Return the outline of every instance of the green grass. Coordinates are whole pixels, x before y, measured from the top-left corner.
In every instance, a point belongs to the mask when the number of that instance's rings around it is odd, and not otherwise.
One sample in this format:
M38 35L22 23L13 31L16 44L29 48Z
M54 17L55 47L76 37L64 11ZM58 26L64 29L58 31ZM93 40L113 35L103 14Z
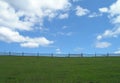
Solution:
M41 57L28 57L10 56L0 56L0 83L120 83L120 57L108 57L90 58L59 58Z

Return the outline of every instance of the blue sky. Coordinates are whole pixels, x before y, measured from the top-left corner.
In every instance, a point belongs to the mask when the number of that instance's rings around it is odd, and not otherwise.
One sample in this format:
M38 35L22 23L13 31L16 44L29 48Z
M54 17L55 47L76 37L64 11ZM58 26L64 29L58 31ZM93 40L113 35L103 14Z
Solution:
M10 51L15 52L30 52L51 53L96 53L108 53L106 52L113 53L120 53L120 43L119 45L120 39L120 0L107 0L109 1L101 0L48 0L35 0L19 0L21 1L15 0L0 0L0 51L2 52L6 52Z

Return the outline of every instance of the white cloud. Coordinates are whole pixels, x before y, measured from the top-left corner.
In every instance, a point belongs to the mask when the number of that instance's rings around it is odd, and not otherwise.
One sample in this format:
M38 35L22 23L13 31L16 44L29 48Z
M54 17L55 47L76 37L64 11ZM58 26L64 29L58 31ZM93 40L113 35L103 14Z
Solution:
M113 19L113 23L120 23L120 0L118 0L110 6L109 11L110 14L114 20Z
M68 5L69 7L70 4L68 0L56 0L58 1L54 0L48 0L50 1L46 0L42 1L44 0L35 0L37 1L29 0L25 0L27 1L22 0L18 1L19 0L4 0L6 1L10 3L10 4L16 8L29 11L38 11L33 9L43 9L41 8L45 9L44 8L48 9L57 10L66 9ZM26 5L27 3L27 7Z
M101 13L97 13L93 12L95 13L90 14L88 17L92 18L102 16L102 14Z
M49 30L49 28L41 27L36 27L37 30L40 30L40 32L48 32Z
M30 48L42 46L46 46L53 43L54 42L47 39L44 37L39 37L31 38L27 36L26 37L20 34L19 32L21 29L21 33L23 31L28 31L33 30L37 27L34 25L39 24L39 27L43 27L44 22L44 18L48 18L46 19L51 20L56 17L63 14L63 11L66 14L69 10L70 6L71 8L71 2L70 4L69 0L34 0L36 1L30 0L0 0L0 40L5 42L9 42L20 43L21 46L24 47L30 47ZM66 18L68 16L66 15L64 15L60 17L62 18ZM8 32L7 33L7 34L4 33ZM43 31L43 28L42 29Z
M115 28L111 30L107 30L102 34L97 36L97 38L96 38L98 42L96 44L96 48L106 48L112 45L108 42L99 42L103 39L108 38L117 38L120 34L120 28Z
M105 13L109 13L112 17L120 14L120 7L119 3L120 5L120 0L117 0L117 1L108 7L99 8L99 11Z
M117 54L120 54L120 48L118 48L118 50L113 53Z
M111 6L107 8L108 7L99 8L99 11L103 13L108 13L110 18L112 22L112 23L117 24L115 23L120 23L120 0L117 0L116 2L111 5Z
M112 22L115 24L120 24L120 15L116 16L115 18L113 18Z
M120 0L117 0L117 1L108 7L99 8L99 11L103 13L107 13L110 20L111 23L112 21L112 25L113 24L116 26L111 29L108 29L103 32L103 33L98 35L96 39L98 40L96 41L99 41L106 38L117 38L120 34Z
M102 39L102 35L98 35L97 38L97 40L101 40Z
M82 48L78 47L74 49L75 50L73 51L80 52L84 49Z
M41 37L37 38L26 38L27 40L22 43L21 44L22 47L26 47L33 48L41 46L47 46L53 43L53 41L48 40L44 37Z
M109 11L112 16L116 15L120 15L120 0L118 0L110 6Z
M27 43L22 43L20 44L22 48L23 47L31 48L35 48L39 47L39 44L38 43L29 42Z
M25 38L18 33L18 32L5 27L0 27L0 40L4 41L5 42L21 42L25 41L26 38Z
M110 44L112 43L106 42L102 42L98 41L97 43L96 41L96 48L107 48L112 45Z
M109 12L108 13L110 14L112 21L114 24L118 24L119 23L120 25L120 0L117 0L116 2L112 4L109 8Z
M99 11L103 13L104 13L108 12L108 8L104 7L103 8L99 8Z
M52 33L51 35L56 37L59 36L64 36L62 37L67 36L72 36L74 32L55 32L57 33Z
M87 9L85 9L79 6L77 6L76 9L76 15L78 16L82 16L87 15L90 11Z
M57 48L56 51L57 54L61 54L61 52L62 54L61 49Z
M72 5L70 4L69 0L58 0L56 1L56 0L49 0L49 1L48 0L45 0L43 1L43 0L36 0L36 1L33 1L33 0L26 0L24 1L24 0L20 0L19 2L18 0L2 0L0 1L0 4L3 4L3 5L1 5L2 7L0 7L0 10L3 10L1 12L3 12L5 10L6 12L5 12L7 15L10 15L5 17L7 17L7 20L12 20L13 21L14 20L13 24L15 24L18 25L18 24L16 24L16 23L21 23L22 26L25 23L26 24L26 23L29 23L28 25L32 24L32 26L37 22L39 22L42 25L42 23L44 21L44 17L48 17L49 19L51 19L55 17L60 14L60 11L64 11L64 12L67 12L70 7ZM20 20L21 17L23 21ZM15 21L16 23L14 23ZM22 24L21 22L23 22ZM20 22L17 22L20 21ZM31 27L31 26L28 26ZM27 6L26 5L27 4ZM18 20L16 21L16 20ZM8 21L7 22L8 23ZM4 15L4 14L3 14ZM15 19L15 20L14 19ZM20 25L20 24L19 25ZM17 26L18 27L18 26ZM23 27L23 26L22 27Z
M61 14L59 15L59 19L64 19L69 17L69 16L66 12L65 14Z
M12 43L10 42L17 43L21 43L19 44L23 47L26 47L33 48L41 46L46 46L54 43L53 42L53 41L48 40L44 37L31 38L27 36L23 36L18 33L20 32L15 31L5 27L0 27L0 40L5 42Z
M33 25L31 23L27 22L20 21L18 15L17 15L15 10L13 9L15 8L13 8L7 3L3 1L0 1L0 26L3 26L8 27L12 29L25 30L31 30L31 28L29 28Z
M57 32L56 35L68 36L70 36L74 33L72 32Z
M120 34L120 27L116 28L111 29L113 30L107 30L102 34L97 36L97 40L102 40L104 38L115 38L119 36Z
M44 17L54 18L58 13L57 11L64 11L68 10L71 5L68 0L56 0L58 1L54 0L48 0L50 1L46 0L42 1L44 0L35 0L37 1L29 0L25 0L27 1L22 0L18 1L19 0L3 0L5 1L10 5L16 10L18 10L18 12L22 12L22 14L26 17L30 19L33 18L31 19L35 19L40 18L38 19L43 20ZM27 7L26 5L27 3Z

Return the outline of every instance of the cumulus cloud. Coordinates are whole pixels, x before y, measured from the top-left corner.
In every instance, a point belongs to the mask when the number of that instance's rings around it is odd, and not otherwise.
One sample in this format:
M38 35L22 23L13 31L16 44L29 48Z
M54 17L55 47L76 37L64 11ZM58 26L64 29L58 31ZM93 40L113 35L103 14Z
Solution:
M39 47L39 44L38 43L30 42L26 42L28 43L23 43L19 44L21 45L21 47L34 48Z
M19 0L0 0L0 4L2 4L0 8L0 11L4 13L0 13L3 15L0 15L2 19L3 16L3 19L1 20L6 21L7 19L7 22L6 23L8 23L12 21L14 22L12 23L17 25L16 26L14 25L17 29L18 27L19 26L26 29L27 28L29 27L29 29L32 25L33 27L35 23L38 22L42 25L42 21L43 22L45 17L49 17L47 18L51 19L55 17L60 14L59 11L63 11L65 12L69 9L71 5L68 0L48 0L50 1L46 0L42 1L43 0L35 0L37 1L29 0L24 0L26 1L22 0L18 1ZM5 22L4 23L6 26L7 24L5 24ZM2 21L1 24L3 24ZM20 23L18 24L15 23ZM27 7L26 5L27 3ZM11 26L13 26L12 24Z
M56 32L58 33L54 34L55 36L59 35L66 36L70 36L74 33L72 32Z
M96 42L96 48L107 48L112 45L110 44L112 43L106 42L102 42L98 41L100 42Z
M117 0L117 1L108 7L99 8L99 11L103 13L108 13L111 20L113 24L120 23L120 0Z
M116 54L120 54L120 48L118 48L117 51L113 52Z
M117 38L120 34L120 0L117 0L117 1L108 7L99 8L99 11L102 13L107 13L111 23L115 25L116 26L111 29L109 29L105 30L102 34L100 34L96 37L97 41L99 41L103 40L101 39L110 38ZM101 43L100 44L104 45L105 44L106 47L111 45L110 44L110 43L105 42L107 43L103 42L105 43ZM101 47L99 45L99 42L98 43L97 47Z
M8 27L12 29L23 30L31 30L31 28L32 24L30 22L26 22L19 20L19 17L16 13L15 9L11 7L8 3L5 2L0 0L0 26L4 26Z
M41 46L46 46L53 43L54 42L47 39L44 37L31 38L27 36L26 37L19 34L19 32L15 31L5 27L0 27L0 40L6 42L11 43L12 42L17 43L21 43L19 44L23 47L26 47L33 48Z
M93 13L88 16L88 17L92 18L102 16L102 14L100 13L93 12Z
M97 38L96 38L98 42L96 43L96 47L99 48L105 47L109 47L111 44L107 42L99 42L102 40L106 38L117 38L120 34L120 27L118 28L114 28L111 30L107 30L103 33L97 36Z
M103 39L102 38L102 35L98 35L96 39L99 40Z
M115 24L120 24L120 15L116 16L115 18L113 18L112 22Z
M76 52L80 52L83 51L84 48L77 47L73 50Z
M34 38L29 38L29 37L25 39L27 40L22 43L21 44L22 47L26 47L33 48L41 46L46 46L53 43L53 41L48 40L44 37Z
M103 13L104 13L108 12L108 8L104 7L103 8L99 8L99 11Z
M21 42L25 41L26 38L25 38L18 33L18 32L5 27L0 27L0 40L4 41L5 42Z
M59 19L64 19L69 17L69 16L66 12L65 14L61 14L59 15Z
M39 20L39 19L41 20L43 20L44 17L54 18L58 13L57 11L64 11L68 10L71 4L70 4L68 0L56 0L58 1L54 0L48 0L50 1L46 0L42 1L44 0L35 0L37 1L29 0L24 0L26 1L22 0L18 1L19 0L3 0L10 4L16 11L17 9L19 14L20 12L22 16L24 15L29 20L31 19L35 21L35 19ZM27 3L27 7L26 5ZM38 19L36 18L40 18Z
M112 16L119 15L120 13L120 0L117 0L116 2L112 4L109 8L109 12Z
M119 25L118 28L120 27L120 7L119 3L120 5L120 0L117 0L116 2L112 4L109 8L109 12L108 10L109 16L110 18L112 23L116 25Z
M16 43L20 43L20 46L25 47L33 48L36 47L42 46L46 46L53 43L53 41L51 41L44 37L38 37L32 38L28 36L24 36L19 33L19 31L30 31L35 29L35 25L38 24L39 24L39 27L42 27L44 22L44 18L52 19L60 15L61 19L66 18L67 18L68 15L66 14L68 11L71 5L72 4L68 1L70 0L34 0L36 1L30 0L0 0L0 41L2 41L12 43L12 42ZM65 14L62 13L64 12ZM43 31L43 28L42 29Z
M115 38L119 36L120 34L120 27L116 28L111 29L113 30L107 30L102 34L97 36L97 40L102 40L104 38L113 38L114 37Z
M29 11L38 11L36 10L33 9L39 9L38 12L39 10L43 9L44 11L44 8L48 9L57 10L66 9L68 5L69 7L70 4L68 0L56 0L58 1L54 0L48 0L50 1L46 0L42 1L44 0L35 0L37 1L29 0L25 0L27 1L22 0L18 1L19 0L4 0L6 1L16 8ZM27 3L27 7L26 5Z
M62 54L61 49L57 48L56 51L57 54L61 54L61 52Z
M76 15L78 16L82 16L87 15L90 11L87 9L80 7L82 6L77 6L76 9Z
M108 7L105 7L99 8L99 11L104 13L108 13L112 16L115 16L120 14L120 7L119 3L120 5L120 0L117 0L117 1Z

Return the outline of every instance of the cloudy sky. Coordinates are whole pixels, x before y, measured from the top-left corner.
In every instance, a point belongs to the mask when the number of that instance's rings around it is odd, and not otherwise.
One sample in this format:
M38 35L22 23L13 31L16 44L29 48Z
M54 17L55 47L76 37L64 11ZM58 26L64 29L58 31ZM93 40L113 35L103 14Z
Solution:
M120 53L120 4L120 0L0 0L0 51L2 52L6 52L10 51L15 52L30 52L51 53L82 53L80 52L87 53L108 53L106 52L115 53Z

